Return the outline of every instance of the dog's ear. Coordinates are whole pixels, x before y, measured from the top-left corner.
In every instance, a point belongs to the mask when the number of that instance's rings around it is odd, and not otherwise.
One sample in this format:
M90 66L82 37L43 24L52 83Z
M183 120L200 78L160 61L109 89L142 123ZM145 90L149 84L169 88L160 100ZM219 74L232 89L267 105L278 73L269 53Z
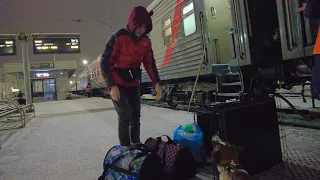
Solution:
M214 135L213 134L211 141L214 142L219 143L223 141L218 137L220 136Z
M212 146L215 147L215 145L220 144L224 145L225 147L226 143L222 141L219 137L220 136L214 135L213 135L211 139Z
M222 153L219 151L212 151L211 154L211 158L212 162L216 163L214 164L219 164L222 160Z

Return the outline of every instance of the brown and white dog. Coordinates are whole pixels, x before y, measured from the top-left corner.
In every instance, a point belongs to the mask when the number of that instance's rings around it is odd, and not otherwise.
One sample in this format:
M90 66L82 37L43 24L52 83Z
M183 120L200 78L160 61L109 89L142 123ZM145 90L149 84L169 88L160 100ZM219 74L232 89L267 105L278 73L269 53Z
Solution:
M247 173L249 172L245 170L240 168L239 159L239 155L242 150L242 148L234 145L232 145L227 142L223 142L219 137L215 135L216 136L212 136L212 140L211 140L213 148L213 150L211 153L211 160L213 164L217 165L217 168L219 172L219 179L222 180L253 180L257 179Z

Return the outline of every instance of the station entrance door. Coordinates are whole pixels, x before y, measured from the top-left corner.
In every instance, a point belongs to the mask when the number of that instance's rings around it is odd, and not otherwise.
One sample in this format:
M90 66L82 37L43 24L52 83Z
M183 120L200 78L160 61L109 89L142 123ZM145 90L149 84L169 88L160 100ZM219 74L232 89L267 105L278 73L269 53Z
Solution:
M47 79L35 79L31 80L31 84L32 96L33 102L42 102L52 100L56 100L57 95L56 90L56 79L54 78L49 78Z

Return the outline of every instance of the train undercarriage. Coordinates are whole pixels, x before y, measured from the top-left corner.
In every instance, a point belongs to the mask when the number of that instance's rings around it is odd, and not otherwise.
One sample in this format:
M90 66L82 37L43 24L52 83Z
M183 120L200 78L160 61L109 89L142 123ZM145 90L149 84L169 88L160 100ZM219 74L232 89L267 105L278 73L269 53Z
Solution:
M283 63L275 64L271 67L261 65L257 66L243 66L240 71L234 70L228 73L224 74L208 76L200 76L194 92L194 96L191 105L196 106L218 102L224 102L231 99L237 99L255 97L267 96L271 94L275 94L278 89L282 88L288 90L292 89L293 86L300 85L305 86L307 81L311 81L312 58L290 61L286 61ZM187 106L190 100L196 77L191 78L187 78L161 82L163 90L163 98L161 101L166 102L170 107L175 108L179 105ZM141 94L150 94L155 95L155 92L151 84L141 84ZM300 96L304 97L304 91L302 91ZM238 79L242 76L242 81Z
M309 57L304 59L299 59L288 61L280 61L283 63L275 63L271 66L261 64L257 65L244 66L239 70L236 68L229 68L229 70L222 70L227 73L217 74L213 74L210 76L199 76L193 96L192 94L196 79L196 77L183 78L166 81L161 81L161 86L163 90L163 97L160 101L164 103L172 109L177 109L188 110L189 102L191 108L200 108L217 103L225 102L228 100L244 100L254 98L263 98L271 95L280 97L290 106L295 113L307 118L314 118L314 115L304 115L297 111L294 106L276 91L281 88L289 90L298 85L302 85L302 90L299 95L305 100L304 95L304 87L308 81L311 82L312 72L313 57ZM106 87L99 88L93 88L91 96L98 97L110 98ZM141 95L150 94L155 96L155 91L151 83L141 83ZM85 95L85 90L80 90L78 91L72 91L72 93ZM191 97L193 97L191 103L190 101Z

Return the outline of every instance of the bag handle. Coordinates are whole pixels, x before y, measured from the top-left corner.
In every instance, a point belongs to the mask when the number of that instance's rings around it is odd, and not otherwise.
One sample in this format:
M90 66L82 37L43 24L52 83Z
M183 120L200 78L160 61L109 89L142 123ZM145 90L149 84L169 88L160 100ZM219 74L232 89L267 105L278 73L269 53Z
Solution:
M97 179L100 180L104 180L105 177L108 170L114 166L116 162L117 163L122 157L125 157L123 156L127 153L124 153L120 155L110 164L106 164L106 167L105 165L102 175Z
M174 142L170 137L166 135L162 135L162 136L160 136L156 138L158 141L162 141L162 137L164 137L164 136L167 137L167 143L171 144L175 143Z
M130 152L131 151L134 150L138 150L143 152L147 152L147 146L146 148L145 144L137 144L139 145L134 145L129 147Z
M129 168L128 169L129 171L133 171L132 164L134 161L148 154L147 152L140 152L142 153L138 155L133 158L130 162L128 166Z

